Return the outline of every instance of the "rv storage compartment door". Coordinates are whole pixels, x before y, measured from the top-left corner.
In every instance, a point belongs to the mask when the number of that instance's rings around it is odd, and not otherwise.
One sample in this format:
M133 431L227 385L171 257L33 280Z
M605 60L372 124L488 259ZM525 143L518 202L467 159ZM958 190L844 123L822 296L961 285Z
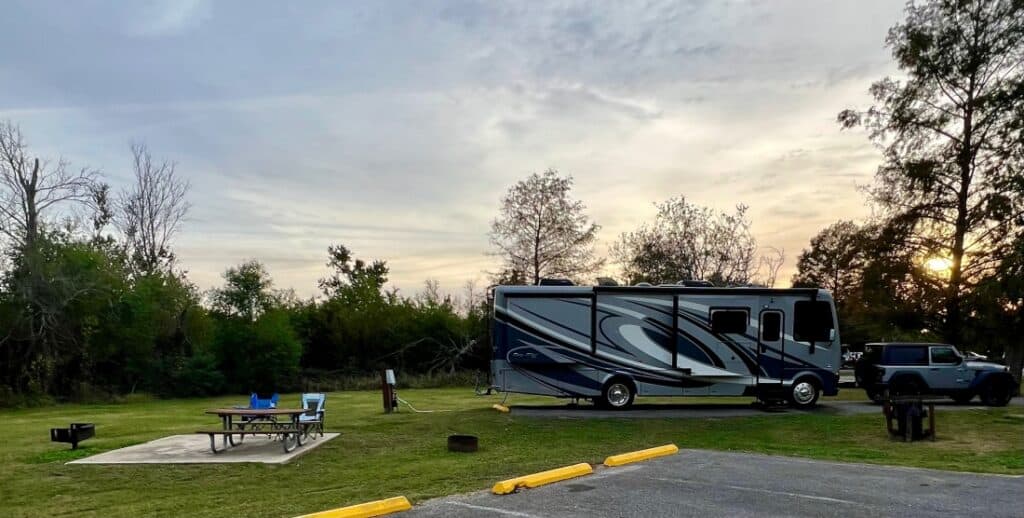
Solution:
M518 297L508 294L507 301L509 326L507 361L514 364L566 364L578 362L583 354L589 356L591 347L590 342L590 295L574 296L553 294L549 296Z
M597 350L599 358L608 359L623 368L635 372L663 376L673 369L674 342L671 337L673 326L673 296L669 294L655 294L639 291L635 293L599 293L597 297Z

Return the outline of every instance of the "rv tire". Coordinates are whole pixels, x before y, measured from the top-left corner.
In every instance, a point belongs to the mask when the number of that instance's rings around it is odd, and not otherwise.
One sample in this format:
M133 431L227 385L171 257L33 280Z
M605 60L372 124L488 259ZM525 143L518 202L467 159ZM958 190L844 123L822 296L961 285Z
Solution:
M606 382L603 388L601 397L595 401L602 407L617 410L625 409L631 406L635 398L636 392L634 384L628 379L620 377L616 377Z
M819 384L814 378L809 377L805 377L794 381L787 396L791 406L797 409L808 409L815 406L820 396L821 392Z

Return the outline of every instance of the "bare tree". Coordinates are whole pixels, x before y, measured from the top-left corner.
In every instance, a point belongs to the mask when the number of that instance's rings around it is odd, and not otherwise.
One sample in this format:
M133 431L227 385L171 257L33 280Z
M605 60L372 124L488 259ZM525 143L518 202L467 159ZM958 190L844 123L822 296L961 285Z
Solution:
M424 281L424 289L416 297L420 304L427 306L436 306L441 305L444 299L440 290L440 282L436 279L428 279Z
M191 206L186 199L190 187L189 183L176 175L176 164L168 161L155 163L146 145L134 142L131 146L133 160L134 184L121 192L118 202L116 224L125 235L127 248L134 264L142 273L151 273L172 266L175 258L171 248L172 240L178 232Z
M464 296L461 306L462 313L466 315L477 309L477 306L481 304L486 297L485 293L480 292L477 287L478 283L477 279L470 279L463 284Z
M746 215L747 207L739 204L734 213L719 212L689 203L682 195L658 204L658 214L653 224L644 224L634 232L624 233L612 248L611 253L622 266L627 282L672 283L682 280L707 280L720 285L740 285L749 283L753 275L757 245L750 231L750 222Z
M785 253L784 249L778 249L774 247L767 247L767 252L761 256L758 270L763 272L763 284L767 287L775 287L779 271L785 262Z
M594 273L603 266L604 260L594 258L594 246L599 226L589 220L582 202L571 199L570 194L573 180L571 176L562 177L554 170L549 169L542 174L535 173L511 188L502 200L499 216L492 223L490 238L497 250L494 254L502 257L506 271L524 272L535 285L544 277L564 277L577 280Z
M44 225L46 215L59 210L60 206L89 205L98 187L98 171L83 168L76 172L70 171L67 162L61 159L54 163L30 155L20 128L9 121L0 123L0 232L17 246L31 249L35 244Z

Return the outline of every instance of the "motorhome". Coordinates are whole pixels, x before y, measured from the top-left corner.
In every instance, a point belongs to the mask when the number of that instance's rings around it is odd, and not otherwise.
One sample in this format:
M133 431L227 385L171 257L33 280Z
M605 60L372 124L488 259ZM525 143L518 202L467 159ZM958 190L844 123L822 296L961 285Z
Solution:
M814 406L821 395L837 395L842 352L832 294L821 289L684 286L497 286L493 294L492 354L492 386L499 391L592 400L600 405L616 409L628 408L637 396L752 396L767 402L787 401L799 409Z

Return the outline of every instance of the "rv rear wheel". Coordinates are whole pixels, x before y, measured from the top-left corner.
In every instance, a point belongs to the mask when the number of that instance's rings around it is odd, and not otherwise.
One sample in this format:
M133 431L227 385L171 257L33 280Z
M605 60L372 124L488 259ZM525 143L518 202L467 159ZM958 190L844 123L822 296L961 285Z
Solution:
M790 403L794 408L801 409L806 409L815 406L820 396L820 389L816 381L810 378L801 378L793 383L788 398Z
M628 408L633 402L635 398L635 390L629 381L621 378L614 378L605 384L599 404L604 407L618 410Z

